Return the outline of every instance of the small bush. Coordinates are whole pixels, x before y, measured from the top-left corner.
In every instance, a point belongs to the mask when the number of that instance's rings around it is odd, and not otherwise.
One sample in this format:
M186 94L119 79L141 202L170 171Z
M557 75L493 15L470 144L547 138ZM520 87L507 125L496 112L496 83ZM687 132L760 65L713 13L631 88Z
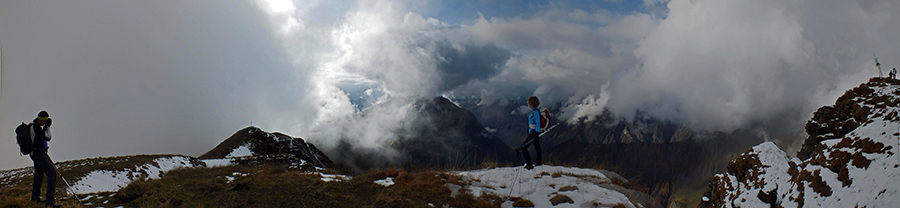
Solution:
M575 191L579 189L575 186L569 185L570 186L565 186L560 188L559 190L560 192Z

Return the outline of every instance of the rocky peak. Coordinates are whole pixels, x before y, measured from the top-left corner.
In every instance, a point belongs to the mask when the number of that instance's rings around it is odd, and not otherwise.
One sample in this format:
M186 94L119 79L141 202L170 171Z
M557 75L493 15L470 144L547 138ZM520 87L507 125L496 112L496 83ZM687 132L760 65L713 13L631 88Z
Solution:
M218 146L199 157L201 159L220 159L231 158L238 162L258 162L261 160L273 161L272 160L295 163L301 166L318 167L333 167L333 162L322 152L312 144L306 142L300 138L295 138L278 132L272 133L266 132L256 127L251 126L239 131L218 145Z

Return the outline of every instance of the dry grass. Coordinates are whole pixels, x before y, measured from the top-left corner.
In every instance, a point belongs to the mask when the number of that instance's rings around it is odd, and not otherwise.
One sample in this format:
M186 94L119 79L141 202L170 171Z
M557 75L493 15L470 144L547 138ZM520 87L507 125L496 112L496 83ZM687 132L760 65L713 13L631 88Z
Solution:
M556 172L552 174L551 177L556 178L561 177L562 175L562 173L560 172Z
M498 163L494 161L484 161L480 166L481 169L491 169L496 168L498 167Z

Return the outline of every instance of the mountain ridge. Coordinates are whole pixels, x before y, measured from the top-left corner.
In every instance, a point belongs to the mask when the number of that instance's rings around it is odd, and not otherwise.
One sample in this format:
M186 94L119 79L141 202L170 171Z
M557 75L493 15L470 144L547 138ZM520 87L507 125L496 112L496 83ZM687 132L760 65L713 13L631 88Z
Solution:
M900 81L886 78L874 78L849 90L832 105L820 107L805 126L809 135L797 157L790 158L771 141L754 146L729 163L727 172L715 175L710 182L709 189L704 195L701 207L840 207L892 207L900 203L897 195L900 191L900 154L896 154L900 144L896 136L900 135Z

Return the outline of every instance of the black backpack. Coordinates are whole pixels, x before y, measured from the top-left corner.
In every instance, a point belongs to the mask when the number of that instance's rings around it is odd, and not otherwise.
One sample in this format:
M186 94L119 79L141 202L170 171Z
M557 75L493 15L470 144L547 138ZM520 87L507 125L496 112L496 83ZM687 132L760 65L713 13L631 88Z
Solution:
M34 147L34 143L31 139L30 130L31 124L25 124L24 122L18 126L15 131L16 133L16 139L18 144L20 148L20 152L25 155L29 154L33 151Z

